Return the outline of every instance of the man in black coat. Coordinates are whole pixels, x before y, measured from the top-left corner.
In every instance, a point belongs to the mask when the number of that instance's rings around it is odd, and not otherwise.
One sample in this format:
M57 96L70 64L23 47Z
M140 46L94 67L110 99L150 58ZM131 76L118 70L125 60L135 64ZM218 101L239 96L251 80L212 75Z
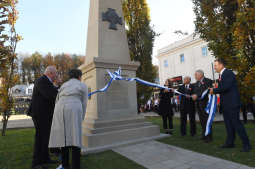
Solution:
M55 81L57 77L57 71L55 67L54 66L50 66L48 67L47 67L43 76L36 80L33 91L30 112L31 110L30 114L32 117L36 131L35 137L34 150L32 164L32 169L36 169L42 167L43 164L55 163L51 160L49 156L49 150L48 148L50 132L53 115L55 103L55 100L58 92L57 87L53 86L53 81Z
M187 115L189 115L190 127L190 132L191 136L194 136L196 134L196 130L195 111L195 104L191 97L189 97L181 96L180 103L180 108L181 126L181 134L182 136L186 135L186 129L187 119ZM190 85L191 79L190 77L185 77L184 80L184 84L181 86L180 86L178 90L179 92L187 95L190 96L193 94L194 90L194 87L191 83Z
M251 148L249 140L244 127L240 120L240 118L239 114L241 102L240 101L240 97L237 84L237 79L236 81L235 74L230 70L225 68L225 61L221 59L217 59L215 62L214 67L217 73L220 73L219 82L217 88L211 88L210 91L211 94L220 94L220 102L221 110L223 114L225 124L227 132L227 139L225 143L222 147L223 148L230 148L234 147L235 134L235 130L237 132L241 139L243 144L243 148L242 151L245 152L249 152Z
M212 127L209 135L205 136L205 134L207 122L209 115L205 110L206 107L208 102L208 93L205 95L203 99L201 99L203 92L207 90L210 87L212 87L212 80L204 77L204 72L201 70L197 70L195 74L195 77L197 81L194 85L194 93L192 96L193 100L196 101L197 109L202 129L202 135L201 139L205 141L205 143L208 143L212 141Z

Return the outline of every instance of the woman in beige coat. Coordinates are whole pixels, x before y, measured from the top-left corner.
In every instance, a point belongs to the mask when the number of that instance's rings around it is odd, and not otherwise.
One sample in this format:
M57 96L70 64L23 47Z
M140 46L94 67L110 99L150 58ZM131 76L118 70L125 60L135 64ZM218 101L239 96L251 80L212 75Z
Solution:
M59 147L61 148L62 158L62 164L59 168L65 169L69 168L69 150L72 149L72 169L80 169L80 156L82 144L82 122L84 119L85 115L88 96L88 90L86 85L80 81L81 79L82 73L79 69L74 69L69 72L70 80L64 83L61 87L58 94L56 101L51 130L49 145L50 148Z

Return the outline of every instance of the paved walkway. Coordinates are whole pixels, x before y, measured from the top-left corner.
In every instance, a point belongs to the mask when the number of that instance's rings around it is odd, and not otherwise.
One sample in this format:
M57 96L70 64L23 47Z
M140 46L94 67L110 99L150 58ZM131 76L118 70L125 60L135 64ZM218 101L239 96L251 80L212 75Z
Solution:
M31 117L30 117L26 115L12 115L9 120L8 123L7 127L8 129L23 128L29 128L34 127ZM140 113L144 116L147 117L155 117L159 116L159 115L153 112L148 112L144 113ZM219 114L217 114L214 121L223 121L223 116ZM252 115L253 114L248 113L248 120L252 120L254 119ZM0 115L0 129L2 129L2 118ZM175 117L180 117L180 113L175 113ZM197 114L196 119L198 122L199 120L198 115ZM242 119L242 116L240 112L240 119Z
M149 169L254 169L254 168L224 160L206 155L179 148L165 144L155 141L146 142L141 144L132 145L113 149L114 151L143 166Z
M31 117L30 117L26 115L12 115L8 121L7 127L8 129L23 128L29 128L34 127L34 125L32 121ZM0 128L1 130L3 126L1 125L3 125L2 122L2 116L0 116Z
M148 112L144 113L140 113L146 117L158 117L159 115L157 113L153 112ZM219 122L223 121L223 115L217 113L215 117L214 122ZM250 113L247 114L247 119L250 120L254 120L254 118L252 114ZM173 114L175 115L173 116L177 117L180 117L180 113L178 112ZM197 113L196 114L196 121L199 121L199 117ZM240 115L240 119L243 120L243 117L241 112Z

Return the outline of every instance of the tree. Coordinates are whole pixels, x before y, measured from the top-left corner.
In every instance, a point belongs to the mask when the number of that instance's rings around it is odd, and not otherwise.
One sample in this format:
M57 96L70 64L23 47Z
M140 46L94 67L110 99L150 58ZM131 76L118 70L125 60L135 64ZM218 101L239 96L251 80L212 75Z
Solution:
M152 60L152 52L155 38L156 34L150 24L149 8L147 4L146 0L124 0L123 5L123 9L126 26L126 29L131 60L139 61L141 64L137 71L137 76L142 79L147 81L154 82L156 75L155 69L153 69ZM150 87L139 84L137 84L137 93L138 105L144 104L151 96L153 89Z
M43 75L44 72L47 66L54 65L58 70L59 74L63 80L64 83L68 78L68 72L73 68L77 68L84 63L84 56L75 55L61 54L54 56L50 53L49 53L45 56L44 56L37 52L36 52L30 56L25 57L22 61L20 70L21 72L21 80L23 83L32 83L38 78Z
M44 60L42 55L40 53L36 52L33 54L32 55L30 59L31 59L30 61L33 78L32 80L35 81L37 79L43 74L45 67L43 63L44 63L43 60Z
M18 77L16 61L17 59L15 51L16 51L16 46L18 41L22 38L16 33L15 26L17 18L18 12L16 9L16 4L19 2L16 0L0 0L0 62L1 69L0 74L0 76L3 82L3 85L1 89L0 88L2 114L3 116L3 126L2 135L5 137L8 120L11 114L11 110L13 102L10 92L10 88L18 81L19 77Z
M54 56L50 53L49 53L44 57L43 61L44 63L43 64L46 69L47 66L54 65Z
M216 58L222 58L228 62L227 67L237 72L237 77L242 100L243 102L247 102L251 96L255 96L255 85L254 87L255 76L251 76L254 74L255 58L255 17L254 0L202 0L193 0L194 6L194 11L196 15L195 25L196 27L196 33L198 33L202 39L208 42L209 51L210 49Z
M24 84L29 83L29 84L33 82L32 73L32 61L30 57L26 57L22 60L21 67L21 71L22 83Z
M55 58L55 62L54 62L56 67L58 71L58 73L63 80L64 81L68 80L68 73L72 68L72 60L70 56L71 55L65 54L59 54L61 55L56 55Z
M71 59L72 57L72 68L77 68L82 65L85 61L85 57L84 56L74 55L76 54L72 55Z

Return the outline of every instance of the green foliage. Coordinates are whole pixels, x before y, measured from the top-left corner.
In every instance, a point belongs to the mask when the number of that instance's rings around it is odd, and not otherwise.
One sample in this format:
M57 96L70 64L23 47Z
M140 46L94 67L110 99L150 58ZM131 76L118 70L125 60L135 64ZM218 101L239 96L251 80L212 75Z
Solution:
M243 102L247 102L251 96L255 96L255 78L254 74L255 64L255 0L202 0L193 0L194 6L194 11L196 15L195 26L196 24L196 32L199 33L201 38L208 42L208 47L213 53L216 58L224 58L227 62L227 67L237 72L237 77L240 91Z
M147 4L146 0L124 0L123 5L123 9L126 26L129 47L131 60L139 61L141 64L137 71L137 77L147 81L154 82L156 76L156 72L152 64L152 52L155 38L156 34L150 24L149 8ZM143 85L137 84L137 90L138 104L144 104L151 96L153 89L149 87Z

